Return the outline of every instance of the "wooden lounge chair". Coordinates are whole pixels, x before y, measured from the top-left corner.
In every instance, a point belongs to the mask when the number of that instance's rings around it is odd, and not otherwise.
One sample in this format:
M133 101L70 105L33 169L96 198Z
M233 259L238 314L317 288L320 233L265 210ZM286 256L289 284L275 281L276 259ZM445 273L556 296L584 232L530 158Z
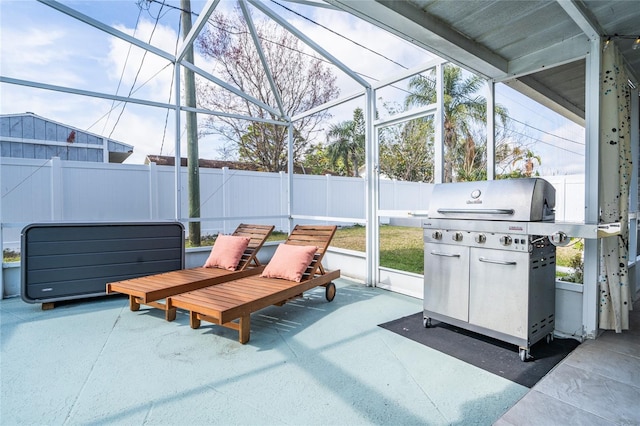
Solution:
M316 246L317 250L310 264L304 272L300 282L276 278L266 278L256 275L227 282L167 298L167 305L172 309L178 308L190 311L190 326L197 330L203 320L239 331L239 341L243 344L248 342L250 337L250 314L271 305L281 305L290 299L301 296L303 292L318 286L324 286L327 301L333 300L336 291L335 286L331 281L340 277L340 270L326 272L320 263L336 230L336 226L303 226L297 225L284 244Z
M250 237L250 243L243 254L235 271L231 271L226 269L201 267L174 271L115 282L107 283L106 288L107 294L116 292L129 295L129 303L131 311L139 310L141 304L164 310L166 320L171 321L175 319L176 311L168 308L166 303L162 303L161 300L173 295L186 292L259 273L264 269L257 258L257 253L275 227L271 225L260 225L240 224L232 235Z

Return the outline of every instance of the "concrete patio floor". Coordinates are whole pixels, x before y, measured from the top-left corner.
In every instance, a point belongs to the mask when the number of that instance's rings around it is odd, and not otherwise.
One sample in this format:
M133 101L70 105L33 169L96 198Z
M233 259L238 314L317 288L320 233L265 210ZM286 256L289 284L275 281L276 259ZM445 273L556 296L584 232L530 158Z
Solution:
M308 292L305 297L281 307L271 307L252 315L251 340L247 345L238 344L236 332L206 323L198 330L190 329L186 313L179 312L176 322L165 322L162 312L153 309L130 312L126 297L109 297L58 304L54 310L42 311L39 305L26 304L17 297L0 301L1 341L1 378L0 425L116 424L168 424L172 425L237 424L256 425L459 424L565 424L563 416L550 423L543 417L521 419L530 407L549 406L547 398L559 401L552 405L554 411L566 403L567 415L577 410L573 402L562 401L548 389L558 384L549 381L557 373L574 374L584 359L573 357L584 347L593 348L600 340L586 342L531 390L376 326L381 323L421 311L423 301L340 278L336 283L339 290L333 303L326 302L323 288ZM626 366L637 370L622 390L640 403L639 351L631 352ZM585 411L589 424L611 424L607 418ZM627 351L639 348L637 332L627 339ZM623 413L621 419L634 420L633 413Z

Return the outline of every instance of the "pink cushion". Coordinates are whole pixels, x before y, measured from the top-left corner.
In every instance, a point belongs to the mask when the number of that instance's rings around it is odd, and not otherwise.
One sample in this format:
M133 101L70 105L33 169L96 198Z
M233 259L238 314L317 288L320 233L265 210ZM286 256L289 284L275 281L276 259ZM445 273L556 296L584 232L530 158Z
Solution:
M280 278L296 282L300 282L304 272L310 264L317 250L316 246L302 246L287 244L280 244L277 248L272 258L265 268L261 276L269 278Z
M206 268L213 268L215 267L230 270L236 270L240 260L250 241L248 237L225 235L218 235L210 254L204 266Z

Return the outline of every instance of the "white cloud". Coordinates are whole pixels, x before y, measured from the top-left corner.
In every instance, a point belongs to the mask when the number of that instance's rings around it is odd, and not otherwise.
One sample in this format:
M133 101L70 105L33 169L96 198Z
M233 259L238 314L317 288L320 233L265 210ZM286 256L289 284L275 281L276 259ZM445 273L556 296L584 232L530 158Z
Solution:
M136 92L131 96L138 97L144 95L155 101L168 102L173 78L173 65L167 60L153 53L148 52L121 39L112 38L109 43L109 48L105 62L110 79L117 81L121 79L122 83L119 94L126 96L133 87ZM152 44L170 54L175 53L175 47L178 36L172 28L161 25L154 26L152 22L142 19L135 31L135 37L146 42L152 37ZM135 29L117 26L120 31L133 35Z

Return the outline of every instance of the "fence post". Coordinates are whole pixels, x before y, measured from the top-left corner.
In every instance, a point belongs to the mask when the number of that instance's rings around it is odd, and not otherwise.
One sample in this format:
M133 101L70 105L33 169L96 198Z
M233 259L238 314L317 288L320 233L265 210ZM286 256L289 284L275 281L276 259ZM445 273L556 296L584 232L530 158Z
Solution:
M285 226L282 225L282 219L280 219L281 229L286 229L287 233L291 232L292 227L292 223L291 216L292 208L289 203L290 198L288 188L289 188L285 172L280 170L279 174L280 178L280 215L286 214L287 217ZM283 197L284 194L287 197Z
M331 205L331 175L329 174L325 174L326 178L325 183L326 181L326 190L325 215L326 217L330 217Z
M63 203L64 197L62 164L59 157L52 157L51 160L51 221L64 220L64 207Z
M158 218L158 209L159 211L158 202L159 204L158 195L158 188L159 184L158 179L158 172L157 165L154 161L149 163L148 171L149 177L148 181L149 185L149 217L152 221Z
M228 177L229 171L229 167L222 167L222 178L221 182L222 194L222 216L227 217L229 206L228 199L227 199L231 191L227 191L226 185ZM227 227L227 221L223 219L222 228L222 234L228 234Z

